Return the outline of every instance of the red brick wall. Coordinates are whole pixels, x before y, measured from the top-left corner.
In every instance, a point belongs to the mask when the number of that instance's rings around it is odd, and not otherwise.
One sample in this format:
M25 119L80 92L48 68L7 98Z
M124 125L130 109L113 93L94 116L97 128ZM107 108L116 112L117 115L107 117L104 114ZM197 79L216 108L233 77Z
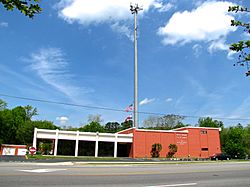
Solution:
M162 150L160 153L160 157L166 157L169 150L168 149L169 144L176 144L178 148L178 152L174 156L179 158L186 157L191 156L189 157L202 158L207 158L215 153L221 152L219 130L216 128L183 128L179 131L171 132L157 131L137 130L133 129L133 135L134 133L133 142L133 157L137 158L144 157L151 157L150 151L154 143L160 143L162 146ZM181 132L181 130L188 130L188 133Z
M188 138L188 134L186 133L181 133L177 132L176 134L175 132L175 144L177 145L178 149L177 154L176 152L175 157L180 157L178 158L187 157L189 154L189 148L188 143L189 139Z
M196 128L194 129L188 129L188 136L189 156L191 157L201 157L201 148L200 133L200 129Z
M155 143L159 143L162 145L162 149L160 153L160 157L166 157L168 152L169 152L168 146L171 144L175 144L178 146L178 150L175 156L180 157L186 157L188 154L188 144L187 133L176 132L146 131L135 131L134 134L134 157L151 157L150 151L151 153L152 145Z
M215 153L219 153L221 152L220 137L219 130L216 128L188 128L189 134L189 138L190 156L193 157L197 157L206 158L213 155Z
M215 153L221 153L221 147L220 138L219 131L213 130L209 130L208 133L208 142L209 152L209 156L211 156Z

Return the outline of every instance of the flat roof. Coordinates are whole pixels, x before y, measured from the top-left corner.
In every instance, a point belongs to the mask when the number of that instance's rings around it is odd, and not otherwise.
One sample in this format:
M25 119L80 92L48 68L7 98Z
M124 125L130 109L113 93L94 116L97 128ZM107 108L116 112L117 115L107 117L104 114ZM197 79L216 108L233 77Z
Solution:
M179 130L186 129L206 129L217 130L221 131L221 128L209 127L196 127L189 126L185 127L181 127L176 129L172 129L177 131Z

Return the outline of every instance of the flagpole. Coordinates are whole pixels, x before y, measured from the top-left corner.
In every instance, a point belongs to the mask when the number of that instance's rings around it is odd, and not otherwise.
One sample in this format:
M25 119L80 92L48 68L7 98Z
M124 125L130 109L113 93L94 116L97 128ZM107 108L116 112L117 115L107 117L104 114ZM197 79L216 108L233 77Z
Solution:
M138 4L134 5L136 6L130 5L130 7L131 13L134 14L134 120L133 127L138 128L138 68L137 45L137 17L138 11L142 10L142 8L139 8Z

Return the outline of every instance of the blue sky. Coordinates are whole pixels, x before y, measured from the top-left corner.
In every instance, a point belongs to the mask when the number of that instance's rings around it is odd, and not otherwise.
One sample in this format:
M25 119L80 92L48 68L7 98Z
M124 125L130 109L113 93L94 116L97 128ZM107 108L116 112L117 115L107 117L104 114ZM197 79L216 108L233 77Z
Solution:
M59 0L55 1L41 1L43 12L32 19L27 18L16 11L9 12L0 7L1 14L0 21L0 94L37 99L91 106L103 107L123 110L133 102L133 17L129 10L130 1L143 6L143 11L139 12L138 21L139 26L138 41L139 95L139 111L166 114L176 114L188 116L209 116L215 118L230 118L222 120L228 125L240 122L244 124L249 123L249 120L239 120L245 118L250 118L250 80L245 76L246 68L232 66L238 57L228 50L229 43L240 40L250 38L240 30L230 26L230 20L238 17L227 12L228 6L236 3L250 8L250 2L231 0L226 1L180 0L140 0L136 1L114 0ZM37 108L39 115L34 119L49 120L56 124L78 126L87 122L88 114L101 114L104 122L113 121L121 122L127 117L129 113L104 110L91 109L23 100L0 96L11 107L29 105ZM184 122L195 124L199 118L187 117ZM144 121L149 115L142 113L139 117L141 127ZM236 117L238 120L229 120Z

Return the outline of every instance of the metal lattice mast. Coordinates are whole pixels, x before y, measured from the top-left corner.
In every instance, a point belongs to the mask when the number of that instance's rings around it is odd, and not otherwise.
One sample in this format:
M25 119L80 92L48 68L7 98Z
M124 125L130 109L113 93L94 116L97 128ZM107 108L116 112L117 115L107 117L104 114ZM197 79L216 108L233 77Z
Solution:
M134 121L133 126L137 128L138 128L138 68L137 45L137 28L138 30L137 21L137 15L140 10L142 10L143 9L139 7L138 4L134 4L136 5L130 5L130 9L132 14L134 14Z

